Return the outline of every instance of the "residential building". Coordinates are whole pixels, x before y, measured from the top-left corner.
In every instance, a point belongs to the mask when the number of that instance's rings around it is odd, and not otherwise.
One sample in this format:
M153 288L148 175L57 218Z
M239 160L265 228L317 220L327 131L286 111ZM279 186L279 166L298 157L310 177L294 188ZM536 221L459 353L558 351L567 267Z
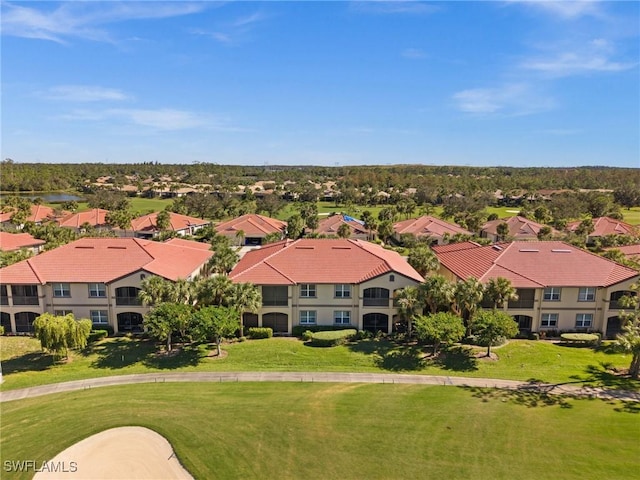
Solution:
M393 292L407 286L418 284L424 280L399 254L372 243L360 240L342 239L301 239L282 241L248 252L230 273L232 281L238 283L252 283L261 287L263 306L257 314L244 313L243 320L245 327L260 326L272 328L276 333L287 334L297 325L348 326L361 330L391 332L393 323L398 313L393 303Z
M640 244L632 244L634 245L629 245L612 247L606 248L607 251L612 250L617 250L621 252L627 260L630 260L635 262L640 263Z
M140 331L142 327L142 317L148 310L147 306L142 305L138 297L141 282L146 276L155 275L174 281L180 278L193 279L198 276L213 253L196 242L164 243L132 238L84 238L7 267L0 270L0 287L1 323L5 328L5 332L22 333L32 332L34 318L45 312L62 315L72 312L77 319L90 318L95 328L110 326L116 332Z
M172 231L181 236L188 235L192 235L200 229L210 225L211 221L172 212L169 212L169 224L166 231ZM131 225L131 231L135 237L142 238L153 238L159 235L163 231L158 228L157 221L158 212L154 212L146 215L141 216L132 220Z
M410 235L418 239L427 239L431 245L439 245L448 243L448 239L457 235L466 235L470 236L474 234L456 224L448 222L432 216L426 215L420 217L397 222L393 224L394 236L397 241L402 241L403 236Z
M507 312L515 318L523 332L566 331L599 331L611 338L621 331L621 306L618 299L626 294L633 295L630 286L640 278L639 272L561 241L533 242L511 242L484 246L469 242L433 248L440 262L440 273L455 281L474 277L485 283L493 278L504 277L517 289L518 299L510 302L505 307Z
M0 234L0 250L6 252L24 249L30 250L34 254L39 253L43 248L46 242L42 240L34 238L30 233L11 233L2 231Z
M280 235L283 239L286 229L287 223L276 219L256 214L246 214L239 217L220 223L214 227L218 234L228 237L233 244L248 245L261 245L265 237L269 235Z
M481 229L480 236L483 238L487 238L494 242L509 240L538 240L539 231L546 226L521 216L514 216L486 222ZM499 234L499 225L506 224L508 229L506 235ZM552 234L558 233L553 228Z
M593 231L589 233L586 238L586 243L590 245L594 244L597 238L612 235L629 235L631 236L639 234L638 229L627 223L608 217L598 217L592 219ZM580 227L581 221L575 221L567 224L566 230L573 233Z
M30 214L25 221L32 222L38 225L56 219L56 214L53 208L43 205L38 205L32 204L30 208ZM7 225L13 224L12 223L11 219L15 211L14 207L7 210L7 211L0 213L0 224Z
M69 214L59 219L58 223L60 227L72 228L81 233L85 226L89 226L99 230L105 230L113 228L107 224L106 217L109 212L110 211L98 208L96 208L86 211Z
M364 226L363 222L346 215L338 214L340 215L332 215L321 219L318 224L318 228L311 232L321 235L334 236L338 236L338 231L341 225L347 225L350 232L349 238L355 239L368 240L369 232Z

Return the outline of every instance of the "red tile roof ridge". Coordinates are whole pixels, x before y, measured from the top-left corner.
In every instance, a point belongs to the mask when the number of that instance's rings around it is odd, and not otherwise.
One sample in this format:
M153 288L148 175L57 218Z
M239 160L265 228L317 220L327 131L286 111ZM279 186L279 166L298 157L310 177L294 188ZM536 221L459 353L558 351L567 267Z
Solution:
M270 244L262 248L273 248L275 251L260 261L255 263L242 271L235 274L234 277L245 273L255 269L262 264L265 264L285 278L294 284L297 283L290 278L290 277L283 273L272 265L268 260L279 254L287 249L292 245L299 242L300 239L293 241L289 239L286 239L281 241ZM276 248L282 246L284 248Z
M526 279L538 285L545 286L540 283L529 276L515 270L502 264L498 265L500 258L507 253L510 249L514 247L514 244L519 242L511 241L513 242L503 242L498 246L501 246L502 250L492 261L492 266L477 280L484 281L482 280L493 278L489 275L492 269L499 266L502 269L510 272L518 276ZM529 244L538 243L533 241L525 243ZM487 245L486 247L492 247L495 245Z
M25 263L27 264L37 279L40 284L44 285L46 282L38 271L35 265L32 263L32 259L27 259Z

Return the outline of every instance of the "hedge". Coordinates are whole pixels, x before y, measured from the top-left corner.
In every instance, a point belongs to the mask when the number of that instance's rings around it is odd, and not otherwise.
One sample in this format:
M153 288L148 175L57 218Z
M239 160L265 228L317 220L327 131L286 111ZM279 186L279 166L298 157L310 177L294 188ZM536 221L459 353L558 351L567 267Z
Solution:
M99 329L97 330L91 330L89 336L87 340L87 343L92 343L103 339L107 337L109 333L107 330L103 329Z
M266 327L252 327L248 329L248 336L253 339L261 339L270 338L273 336L273 332L272 328Z
M336 331L348 329L350 330L354 328L351 326L327 325L296 325L292 327L292 335L298 337L302 337L305 331L317 332L324 331Z
M311 345L319 347L332 347L346 343L351 339L356 336L358 330L352 329L342 329L340 330L314 332L311 337Z
M599 345L601 338L599 334L579 333L564 333L560 336L562 341L569 344L588 345Z

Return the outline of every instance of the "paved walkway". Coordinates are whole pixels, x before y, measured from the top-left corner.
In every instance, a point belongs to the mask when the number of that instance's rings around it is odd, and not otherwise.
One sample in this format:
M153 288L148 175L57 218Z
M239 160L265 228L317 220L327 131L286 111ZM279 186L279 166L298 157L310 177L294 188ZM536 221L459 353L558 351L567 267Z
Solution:
M0 402L36 397L56 393L90 389L99 387L130 384L176 382L265 382L344 383L415 384L429 385L460 386L487 388L495 388L607 399L616 399L625 401L640 402L640 392L625 391L596 387L588 387L570 384L548 384L496 379L400 374L308 372L177 372L173 373L153 373L103 377L52 384L0 392Z

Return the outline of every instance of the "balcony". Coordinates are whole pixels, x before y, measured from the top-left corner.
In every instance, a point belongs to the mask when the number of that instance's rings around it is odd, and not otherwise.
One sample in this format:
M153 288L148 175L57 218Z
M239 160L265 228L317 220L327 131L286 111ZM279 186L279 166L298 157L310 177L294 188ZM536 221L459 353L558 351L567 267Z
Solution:
M140 289L133 287L121 287L116 289L115 293L116 293L115 297L117 306L142 306L142 301L138 298L138 293Z
M38 296L17 296L15 295L12 297L13 301L13 305L39 305L39 300Z
M388 308L390 303L389 289L375 287L373 288L369 288L364 290L363 295L363 306L383 307Z
M508 306L509 309L533 309L534 307L535 290L531 289L517 289L518 299L509 301Z

